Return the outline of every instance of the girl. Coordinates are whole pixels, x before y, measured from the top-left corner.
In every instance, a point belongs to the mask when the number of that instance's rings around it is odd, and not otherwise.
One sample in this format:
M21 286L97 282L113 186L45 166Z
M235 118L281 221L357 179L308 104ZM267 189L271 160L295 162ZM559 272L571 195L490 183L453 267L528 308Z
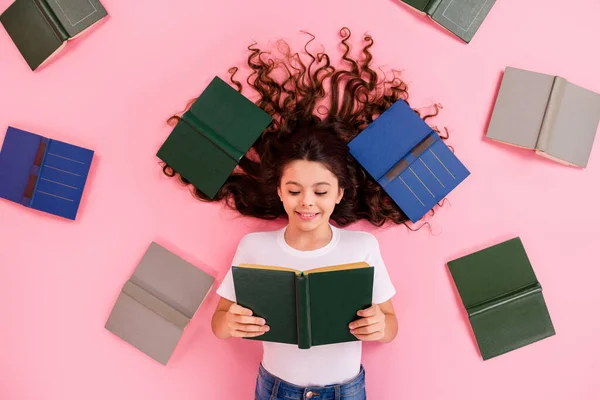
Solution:
M303 270L324 266L364 261L374 267L373 306L357 312L359 318L347 327L355 337L363 341L389 342L396 336L397 322L391 299L395 292L380 254L376 238L369 233L338 229L329 223L336 210L346 208L345 195L353 190L347 146L343 141L317 126L296 128L295 133L280 140L274 176L278 183L276 192L288 218L288 225L281 230L248 234L241 240L231 265L243 263L288 266ZM263 342L263 360L259 369L255 395L257 400L280 399L303 399L307 398L357 400L366 398L364 371L361 367L361 342L351 342L313 347L302 351L295 345ZM216 292L222 297L213 316L212 329L216 336L223 339L233 337L256 337L269 330L268 321L252 316L252 311L237 305L231 269Z
M247 234L240 242L231 265L248 264L279 265L304 270L325 266L363 261L374 267L373 306L357 311L358 319L348 325L348 329L359 341L312 347L302 351L295 345L263 342L263 357L256 382L255 399L366 399L365 372L361 365L362 341L391 342L397 334L397 320L391 300L395 291L381 256L377 240L370 233L340 229L332 224L342 227L364 218L378 227L386 222L403 223L408 219L404 214L349 154L347 143L397 100L408 98L406 83L397 78L378 81L378 74L370 68L372 38L365 35L362 60L355 60L349 54L350 31L344 27L340 33L345 51L342 57L348 68L334 68L325 52L313 54L307 48L314 36L303 49L311 61L307 65L297 53L293 54L285 42L279 42L284 57L277 59L251 45L248 65L252 71L246 82L260 95L257 105L273 116L273 123L263 133L213 200L225 202L245 215L266 219L288 218L287 226L280 230ZM269 321L253 316L252 311L237 305L231 268L217 291L221 298L212 319L212 330L218 338L258 337L269 330ZM242 84L234 79L238 69L231 68L231 81L241 92ZM195 188L195 195L206 202L212 200ZM168 165L163 170L169 177L176 174Z

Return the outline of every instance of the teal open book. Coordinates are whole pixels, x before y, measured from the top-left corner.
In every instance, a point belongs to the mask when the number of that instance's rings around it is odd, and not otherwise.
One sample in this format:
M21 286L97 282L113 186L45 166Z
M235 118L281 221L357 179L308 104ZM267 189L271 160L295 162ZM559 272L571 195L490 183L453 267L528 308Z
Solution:
M192 105L190 109L183 114L180 120L159 150L157 156L175 171L210 198L214 197L238 164L240 160L270 123L272 117L218 77L215 77L209 85Z
M554 328L542 294L542 288L535 275L520 238L518 237L449 262L448 266L466 310L482 356L485 360L522 347L555 334Z
M350 333L349 324L357 318L357 311L370 307L372 302L374 268L363 262L331 266L304 271L284 267L244 264L232 267L233 277L237 304L253 310L253 315L264 318L271 330L254 339L258 340L291 344L297 344L300 349L307 349L313 346L353 341L357 338Z

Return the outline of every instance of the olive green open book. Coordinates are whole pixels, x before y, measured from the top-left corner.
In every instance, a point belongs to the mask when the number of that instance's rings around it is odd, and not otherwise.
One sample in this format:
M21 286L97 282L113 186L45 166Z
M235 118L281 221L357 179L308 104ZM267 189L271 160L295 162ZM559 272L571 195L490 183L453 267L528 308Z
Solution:
M374 268L363 262L337 265L303 271L283 267L242 264L232 268L237 303L242 306L251 309L255 315L264 318L271 330L254 339L258 340L291 344L297 344L300 349L307 349L314 346L358 340L350 333L349 324L357 318L357 311L371 306L373 286Z
M525 346L553 335L555 331L542 293L542 287L537 279L520 238L516 237L512 239L449 262L448 266L467 313L483 359L485 360Z

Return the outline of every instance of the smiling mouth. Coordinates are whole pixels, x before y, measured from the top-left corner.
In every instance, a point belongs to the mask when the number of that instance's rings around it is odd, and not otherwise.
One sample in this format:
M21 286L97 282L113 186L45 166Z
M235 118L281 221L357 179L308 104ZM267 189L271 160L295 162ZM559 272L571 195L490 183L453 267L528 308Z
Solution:
M305 213L297 212L296 210L296 213L301 219L306 220L311 220L317 217L320 213Z

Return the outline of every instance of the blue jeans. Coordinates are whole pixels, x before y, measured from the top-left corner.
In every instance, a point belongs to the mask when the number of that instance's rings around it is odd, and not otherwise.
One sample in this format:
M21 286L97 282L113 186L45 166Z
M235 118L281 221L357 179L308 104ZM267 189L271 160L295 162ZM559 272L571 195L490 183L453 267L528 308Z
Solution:
M261 364L259 368L255 392L255 400L303 400L307 399L316 400L366 400L365 379L365 372L362 366L358 375L351 380L345 383L336 385L301 387L284 381L269 373Z

